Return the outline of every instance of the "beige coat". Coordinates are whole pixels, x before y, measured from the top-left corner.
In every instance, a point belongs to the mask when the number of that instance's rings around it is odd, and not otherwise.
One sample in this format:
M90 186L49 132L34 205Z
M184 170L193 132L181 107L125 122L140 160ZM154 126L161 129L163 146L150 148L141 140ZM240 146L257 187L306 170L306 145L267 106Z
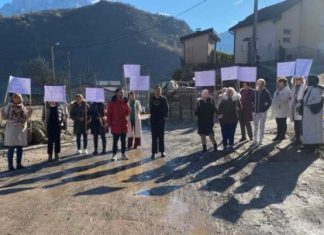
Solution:
M290 117L290 110L289 105L291 96L291 92L289 86L287 85L281 90L276 90L273 96L272 105L272 117L275 118L285 118Z
M5 140L4 144L6 147L17 146L27 146L27 124L28 116L26 108L22 106L23 113L21 118L18 122L17 118L14 118L12 114L13 112L13 105L14 104L10 103L9 104L5 106L1 113L2 116L4 120L7 120L5 128Z
M307 87L303 84L301 84L299 91L297 95L295 95L295 85L291 90L291 98L289 106L290 110L290 119L291 121L295 121L302 120L302 115L299 114L298 109L300 109L302 105L302 102L305 91Z
M128 116L128 130L127 137L130 138L141 138L142 132L142 127L141 123L140 114L142 110L140 102L137 99L135 102L135 133L132 131L130 117L131 115Z

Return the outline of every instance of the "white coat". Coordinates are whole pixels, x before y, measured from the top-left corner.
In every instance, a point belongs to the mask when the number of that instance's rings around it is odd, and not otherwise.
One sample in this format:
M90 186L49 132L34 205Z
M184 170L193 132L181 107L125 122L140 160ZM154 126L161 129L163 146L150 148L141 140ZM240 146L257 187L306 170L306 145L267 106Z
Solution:
M289 105L291 94L289 86L287 85L281 90L277 89L274 94L273 96L272 105L272 114L274 118L286 118L290 116Z
M131 115L128 116L128 130L127 137L130 138L141 138L142 132L142 127L141 123L140 114L142 110L141 104L140 104L139 100L135 100L135 133L133 132L131 124L131 120L130 119ZM130 103L129 104L130 106Z
M22 108L22 112L23 112L20 120L14 115L15 109L12 103L7 104L2 111L2 115L3 119L7 120L5 128L5 137L4 146L9 147L17 146L21 146L22 147L27 146L27 126L28 114L26 109L23 105Z

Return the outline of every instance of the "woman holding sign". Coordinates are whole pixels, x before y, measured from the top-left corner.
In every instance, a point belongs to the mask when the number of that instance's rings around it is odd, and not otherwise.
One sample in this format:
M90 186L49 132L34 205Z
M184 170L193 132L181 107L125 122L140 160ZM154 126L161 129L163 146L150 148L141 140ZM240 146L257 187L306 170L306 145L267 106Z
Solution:
M281 141L285 139L285 137L287 130L287 116L288 118L290 112L289 109L289 104L291 93L290 88L289 88L287 79L284 77L278 77L277 80L277 89L274 94L272 102L272 115L275 117L277 125L277 134L273 141Z
M87 146L88 142L87 132L89 116L88 117L87 113L89 109L89 106L83 98L82 94L77 94L75 97L75 102L71 104L70 116L74 123L74 134L76 135L77 141L77 154L88 154ZM81 146L81 136L83 136L83 146L84 150L82 153Z
M305 81L303 77L293 77L292 82L293 86L291 90L290 111L290 120L294 122L294 126L295 136L293 140L294 140L294 145L301 145L302 127L302 117L301 113L302 105L302 99L303 99L306 88Z
M128 123L127 119L130 113L130 109L128 105L128 99L124 95L124 89L118 88L115 93L117 94L112 97L110 104L109 102L108 111L108 125L110 128L113 135L113 152L112 161L117 161L118 159L117 154L119 137L121 140L121 144L122 160L129 160L125 153L126 151L126 137L128 130Z
M240 140L240 142L246 141L246 129L250 140L253 140L253 135L252 130L251 121L253 121L252 112L253 108L252 105L253 95L253 91L248 82L243 82L243 86L241 90L240 89L241 99L242 109L240 113L240 125L242 137Z
M169 114L169 107L168 102L166 97L162 96L162 87L158 85L154 87L154 96L151 97L150 102L150 115L151 113L150 120L151 127L152 143L152 152L151 159L153 160L155 159L155 155L159 152L161 153L161 157L164 158L165 156L164 152L165 150L164 136L165 132L165 123L168 118Z
M195 113L195 114L198 118L198 133L200 136L203 149L203 153L207 153L207 145L206 136L209 136L214 148L214 151L217 151L217 145L213 128L214 126L214 119L216 111L216 107L213 98L209 95L209 91L206 89L202 91L201 96L197 101L197 107Z
M259 144L263 144L262 143L264 137L265 127L267 112L271 105L272 101L271 96L269 92L266 88L266 83L264 79L258 79L256 83L256 88L253 93L253 98L252 102L253 106L253 110L254 130L254 139L255 137L254 143L255 145Z
M240 113L242 107L241 104L240 100L241 96L239 93L235 92L235 88L229 87L231 88L228 88L226 93L227 94L222 97L222 101L219 107L218 112L222 120L224 130L223 131L223 143L224 151L226 151L229 144L229 149L233 151L234 142L234 138L236 129L239 119L239 111Z
M135 93L130 91L129 96L129 103L128 103L131 110L131 112L128 119L128 135L127 133L128 139L128 148L132 148L132 146L135 150L137 147L141 145L141 134L142 130L141 123L140 114L142 110L142 108L139 100L135 99Z
M61 136L61 130L66 128L67 127L66 118L66 112L63 107L63 106L56 102L48 102L48 103L43 110L42 119L43 120L47 135L48 141L48 146L47 150L48 154L48 162L52 162L53 158L53 145L55 145L54 154L55 152L55 161L59 161L59 154L61 150L61 144L60 146Z
M13 165L13 158L14 152L16 149L17 163L17 169L22 169L24 168L22 164L23 147L27 145L27 120L31 117L32 109L27 110L23 104L23 97L19 94L14 94L12 97L12 102L7 105L2 109L1 114L3 119L7 120L5 130L5 140L4 144L8 149L7 157L8 159L8 167L9 171L14 171L15 169Z
M106 121L106 108L103 102L95 102L93 103L92 103L89 110L90 122L89 127L90 125L91 133L93 134L94 144L94 150L93 154L98 156L98 141L100 135L102 142L102 151L101 153L102 155L106 153L106 133L108 129L107 130Z

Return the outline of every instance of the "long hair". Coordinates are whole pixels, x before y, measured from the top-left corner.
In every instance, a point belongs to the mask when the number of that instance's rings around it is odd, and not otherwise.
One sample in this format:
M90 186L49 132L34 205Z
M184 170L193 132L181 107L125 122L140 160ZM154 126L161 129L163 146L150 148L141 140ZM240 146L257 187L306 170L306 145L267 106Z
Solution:
M20 99L19 105L20 103L21 105L24 101L23 98L21 94L16 93L14 94L13 94L11 98L12 98L12 102L14 98L16 98Z

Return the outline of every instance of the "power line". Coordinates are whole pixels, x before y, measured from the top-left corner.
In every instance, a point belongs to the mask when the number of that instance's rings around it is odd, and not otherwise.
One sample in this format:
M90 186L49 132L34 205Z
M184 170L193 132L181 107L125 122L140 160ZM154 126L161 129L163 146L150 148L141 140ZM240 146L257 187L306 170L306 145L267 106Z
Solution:
M71 49L82 48L92 47L97 46L101 46L109 44L120 41L127 38L133 37L135 36L151 30L158 27L159 25L163 23L167 23L169 21L174 20L172 19L180 16L198 7L208 1L209 0L204 0L202 1L201 1L189 8L179 13L172 17L170 17L163 21L155 24L153 26L143 29L137 31L137 32L129 34L126 34L119 37L113 39L100 42L93 43L89 44L78 45L74 46L61 46L61 48Z

